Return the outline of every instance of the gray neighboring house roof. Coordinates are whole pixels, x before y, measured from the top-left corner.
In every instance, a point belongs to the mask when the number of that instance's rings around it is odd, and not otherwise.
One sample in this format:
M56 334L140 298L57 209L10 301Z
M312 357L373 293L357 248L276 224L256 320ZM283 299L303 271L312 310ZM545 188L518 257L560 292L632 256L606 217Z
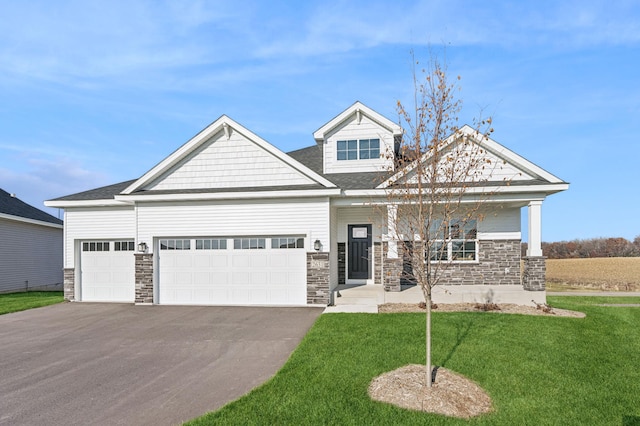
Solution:
M63 221L22 201L13 195L1 189L0 190L0 214L10 215L22 218L55 224L62 225Z

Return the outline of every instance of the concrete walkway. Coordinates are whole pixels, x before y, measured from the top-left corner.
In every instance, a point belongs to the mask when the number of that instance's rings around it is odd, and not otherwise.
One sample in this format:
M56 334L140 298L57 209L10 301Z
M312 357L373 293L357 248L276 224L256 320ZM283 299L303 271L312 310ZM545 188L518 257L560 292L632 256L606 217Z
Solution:
M546 296L577 296L640 297L640 292L534 292L524 291L521 286L436 286L433 290L433 298L435 303L483 303L489 300L495 303L513 303L532 306L532 299L539 303L546 303ZM425 300L419 286L406 286L399 292L385 292L381 285L366 285L352 286L340 285L334 295L334 305L326 308L323 313L378 313L378 306L387 303L419 303Z
M368 313L377 313L379 305L390 303L403 303L416 304L425 301L421 288L417 286L403 286L401 292L388 292L380 285L340 285L334 293L334 304L325 309L325 313L355 312ZM512 303L526 305L531 305L533 299L540 304L546 301L545 292L536 292L524 291L521 285L483 286L457 285L453 286L435 286L432 293L434 303L446 304L451 303Z

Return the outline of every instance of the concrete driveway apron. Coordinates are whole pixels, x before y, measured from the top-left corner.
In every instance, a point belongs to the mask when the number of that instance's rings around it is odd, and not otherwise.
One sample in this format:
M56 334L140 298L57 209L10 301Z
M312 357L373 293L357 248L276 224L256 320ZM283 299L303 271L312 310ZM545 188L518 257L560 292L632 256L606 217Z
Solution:
M270 378L284 363L322 311L318 308L141 306L117 304L67 303L0 316L0 425L86 425L177 424L216 409L242 395Z

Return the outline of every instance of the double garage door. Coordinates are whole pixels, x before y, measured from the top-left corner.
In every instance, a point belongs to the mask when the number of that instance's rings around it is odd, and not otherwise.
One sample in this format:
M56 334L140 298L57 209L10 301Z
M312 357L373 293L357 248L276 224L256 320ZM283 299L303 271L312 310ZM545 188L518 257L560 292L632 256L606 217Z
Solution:
M201 238L191 239L159 239L157 248L159 268L158 303L162 304L231 305L302 305L306 303L306 252L304 248L304 238L296 236L276 237Z
M158 282L155 287L157 304L194 305L306 305L306 260L305 239L300 236L282 236L275 237L201 238L161 239L157 241L155 263ZM135 298L135 277L134 240L122 241L87 241L82 243L81 256L81 300L99 302L133 302Z

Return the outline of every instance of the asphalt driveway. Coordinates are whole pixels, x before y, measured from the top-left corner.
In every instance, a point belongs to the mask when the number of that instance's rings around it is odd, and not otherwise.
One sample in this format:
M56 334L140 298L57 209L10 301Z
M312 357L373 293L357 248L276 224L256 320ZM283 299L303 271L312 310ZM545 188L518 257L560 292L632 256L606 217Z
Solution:
M322 311L322 308L278 308L139 306L120 304L67 303L0 316L0 425L69 425L74 424L125 425L164 425L177 424L218 408L264 382L280 368Z

